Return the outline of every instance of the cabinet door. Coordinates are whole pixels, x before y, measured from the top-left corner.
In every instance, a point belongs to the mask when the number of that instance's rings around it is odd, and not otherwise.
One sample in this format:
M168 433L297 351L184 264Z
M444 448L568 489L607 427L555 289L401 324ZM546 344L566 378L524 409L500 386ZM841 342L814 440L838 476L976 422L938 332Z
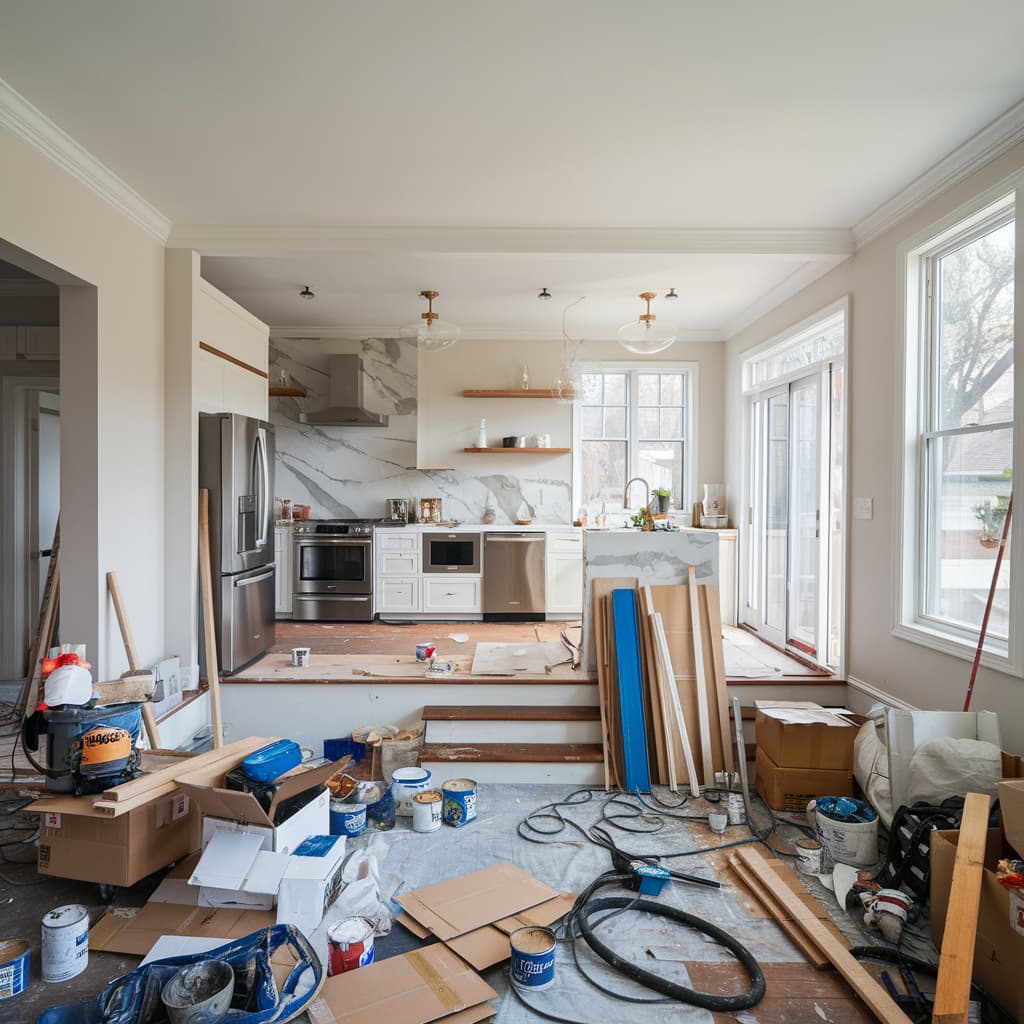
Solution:
M583 582L583 565L581 552L567 554L556 551L548 553L547 566L547 613L559 615L582 614Z
M452 577L423 577L424 595L424 612L453 612L480 613L482 608L480 577Z
M721 617L724 625L737 626L737 547L738 535L735 531L719 534L719 584Z
M292 615L292 540L290 528L275 528L275 560L277 564L276 575L275 612L278 617L287 617Z
M55 360L59 358L59 326L27 326L18 328L19 333L18 342L19 355L23 358L33 360Z
M420 580L417 576L408 578L387 578L380 581L377 592L377 609L382 614L420 612Z
M13 360L17 358L18 352L18 328L15 326L0 326L0 361Z

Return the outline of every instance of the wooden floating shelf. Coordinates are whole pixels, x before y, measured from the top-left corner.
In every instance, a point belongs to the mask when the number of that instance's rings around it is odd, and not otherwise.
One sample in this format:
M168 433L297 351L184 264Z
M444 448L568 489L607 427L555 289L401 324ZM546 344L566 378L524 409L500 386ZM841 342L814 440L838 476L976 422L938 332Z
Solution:
M497 453L506 454L510 453L547 454L566 454L571 452L571 448L563 447L529 448L515 447L507 448L503 447L495 448L487 448L468 447L464 448L464 453L472 453L493 454Z
M307 393L304 388L292 386L269 386L269 395L273 397L306 397Z
M517 398L552 399L559 397L553 389L465 389L462 397L471 398Z

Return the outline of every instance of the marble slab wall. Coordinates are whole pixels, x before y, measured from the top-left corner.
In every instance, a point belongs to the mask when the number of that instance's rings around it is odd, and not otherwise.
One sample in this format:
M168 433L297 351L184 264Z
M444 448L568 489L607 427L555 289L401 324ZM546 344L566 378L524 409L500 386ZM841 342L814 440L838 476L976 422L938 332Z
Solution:
M534 521L541 524L571 523L571 480L523 476L512 473L471 474L460 470L416 470L417 412L432 396L418 394L418 351L414 343L401 339L328 340L297 338L270 339L270 382L277 385L282 368L291 384L305 388L306 398L273 397L270 401L270 420L275 424L277 453L275 495L311 506L311 517L383 517L387 498L410 498L418 505L419 498L442 497L444 517L478 524L488 503L494 506L498 523L512 524L528 503L535 509ZM357 353L363 358L365 407L391 417L385 428L325 426L300 423L300 412L324 409L328 404L328 357L340 353Z
M657 531L645 533L638 530L623 529L604 531L587 530L584 534L584 555L583 670L596 673L596 664L592 608L592 580L597 579L618 578L637 579L640 585L672 585L688 583L689 567L694 567L699 584L717 584L719 580L719 538L715 531L701 530Z

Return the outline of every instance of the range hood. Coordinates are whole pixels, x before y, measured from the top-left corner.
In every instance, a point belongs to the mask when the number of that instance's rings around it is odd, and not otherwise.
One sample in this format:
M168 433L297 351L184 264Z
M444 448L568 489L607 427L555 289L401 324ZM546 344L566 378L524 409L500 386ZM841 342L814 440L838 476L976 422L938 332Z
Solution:
M329 361L329 403L327 409L299 414L301 422L314 425L331 426L387 427L389 420L388 416L369 411L363 407L363 376L362 359L356 354L330 356Z

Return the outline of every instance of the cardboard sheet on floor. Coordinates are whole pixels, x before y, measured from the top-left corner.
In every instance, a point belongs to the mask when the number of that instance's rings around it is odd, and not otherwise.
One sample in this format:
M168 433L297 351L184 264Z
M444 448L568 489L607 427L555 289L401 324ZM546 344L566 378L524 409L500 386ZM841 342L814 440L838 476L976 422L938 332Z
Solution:
M444 941L528 909L559 895L556 891L510 863L501 863L488 868L397 896L396 900L414 919Z
M471 671L475 675L498 675L502 676L522 674L543 675L551 668L563 664L572 664L572 655L561 642L498 643L489 642L479 642L475 650Z
M480 1005L498 994L464 962L442 944L435 945L371 964L327 979L319 997L308 1011L312 1024L403 1024L425 1024Z

